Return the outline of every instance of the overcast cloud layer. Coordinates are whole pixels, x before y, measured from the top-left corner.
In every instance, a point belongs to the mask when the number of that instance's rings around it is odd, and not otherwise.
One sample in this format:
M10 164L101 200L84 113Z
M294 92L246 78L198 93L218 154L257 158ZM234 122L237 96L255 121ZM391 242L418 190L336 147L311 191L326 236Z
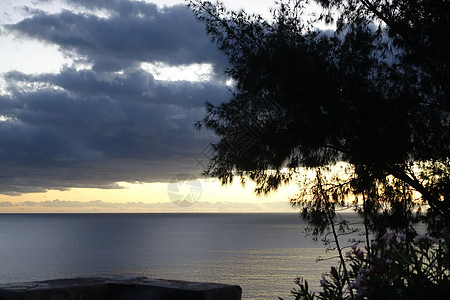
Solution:
M3 31L24 39L33 39L57 46L73 63L62 68L59 73L43 74L26 74L14 71L3 74L6 93L0 94L0 193L9 194L75 187L92 187L115 188L118 181L168 181L178 173L200 174L202 167L194 157L203 159L201 151L211 140L210 134L195 131L193 124L203 117L205 101L219 102L229 98L229 87L225 85L224 70L227 62L206 36L204 27L194 19L192 13L183 5L158 9L155 4L129 1L79 1L67 1L67 9L55 14L28 9L31 15L17 23L4 25ZM196 64L212 64L212 73L209 81L159 81L147 70L141 67L143 63L161 63L173 66Z

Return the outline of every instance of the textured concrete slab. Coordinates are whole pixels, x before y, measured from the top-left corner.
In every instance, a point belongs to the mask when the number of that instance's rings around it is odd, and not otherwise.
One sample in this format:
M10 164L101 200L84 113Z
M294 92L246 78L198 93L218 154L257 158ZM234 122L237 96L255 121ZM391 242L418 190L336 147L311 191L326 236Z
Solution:
M143 277L135 278L83 278L62 279L34 282L17 283L0 285L0 299L23 300L92 300L126 300L130 299L137 300L230 300L241 300L242 289L238 286L214 283L193 282L159 279L151 279Z

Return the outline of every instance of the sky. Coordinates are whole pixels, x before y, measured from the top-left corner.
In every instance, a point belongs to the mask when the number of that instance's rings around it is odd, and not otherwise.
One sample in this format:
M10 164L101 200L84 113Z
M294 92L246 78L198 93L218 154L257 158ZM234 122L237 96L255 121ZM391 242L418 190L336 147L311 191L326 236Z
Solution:
M1 0L0 8L0 212L101 212L292 211L288 204L288 197L295 195L295 187L290 186L266 197L255 197L251 183L244 188L237 184L223 188L216 179L200 177L211 153L210 143L216 138L209 132L195 129L193 125L204 116L206 101L216 104L228 100L231 94L232 82L223 74L228 62L206 35L204 25L195 20L183 1L79 0ZM225 4L231 8L266 14L273 5L272 1L243 1L225 0Z

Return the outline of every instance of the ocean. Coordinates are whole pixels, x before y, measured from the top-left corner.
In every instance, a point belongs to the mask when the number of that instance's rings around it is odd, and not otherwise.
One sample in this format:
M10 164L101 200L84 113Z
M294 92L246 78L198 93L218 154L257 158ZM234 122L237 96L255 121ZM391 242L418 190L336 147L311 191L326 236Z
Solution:
M307 225L296 213L257 213L251 214L0 214L0 283L19 282L85 276L129 276L211 282L239 285L243 288L243 299L276 299L280 297L291 299L290 290L295 287L294 279L299 276L304 277L313 289L317 289L322 274L335 264L336 260L316 261L319 256L329 257L334 253L326 253L323 245L305 236L304 230Z

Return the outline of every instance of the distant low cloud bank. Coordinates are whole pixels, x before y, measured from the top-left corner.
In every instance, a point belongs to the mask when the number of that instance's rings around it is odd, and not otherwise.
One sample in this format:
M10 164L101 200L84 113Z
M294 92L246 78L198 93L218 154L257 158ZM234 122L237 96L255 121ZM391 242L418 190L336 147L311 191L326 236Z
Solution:
M187 207L181 207L171 202L146 203L140 202L112 203L98 200L86 202L76 201L65 201L56 199L52 201L47 201L37 202L27 201L14 203L10 202L0 202L0 207L3 213L31 213L35 212L44 213L59 213L63 212L68 213L98 212L111 213L125 213L129 212L138 213L198 213L202 212L221 213L245 213L283 212L287 213L296 211L286 201L272 202L250 203L222 202L199 202Z

